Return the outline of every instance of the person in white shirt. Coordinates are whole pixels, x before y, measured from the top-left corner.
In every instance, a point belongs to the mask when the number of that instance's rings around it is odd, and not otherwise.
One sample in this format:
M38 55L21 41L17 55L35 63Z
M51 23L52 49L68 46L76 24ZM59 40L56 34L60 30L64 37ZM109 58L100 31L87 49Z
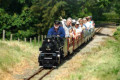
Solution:
M92 16L89 16L91 25L91 28L95 28L95 24L93 20L92 21Z
M66 20L67 19L62 19L61 22L62 27L65 26Z
M83 22L82 20L83 24L83 28L84 30L88 30L87 26L86 25L87 21L86 18L83 18Z
M91 28L92 24L90 22L90 18L88 17L86 17L87 22L86 25L88 30Z
M81 35L82 29L78 21L77 21L75 25L74 32L74 38L76 38Z
M81 28L83 29L81 30L85 30L86 28L86 27L83 23L83 19L78 20L79 23Z
M72 19L70 18L68 18L65 24L64 26L63 24L64 31L65 29L65 37L72 37L73 33L72 35L72 26L71 28L72 23Z
M88 16L87 19L88 20L87 25L89 25L89 29L93 28L91 29L93 29L95 25L94 20L93 22L91 16Z

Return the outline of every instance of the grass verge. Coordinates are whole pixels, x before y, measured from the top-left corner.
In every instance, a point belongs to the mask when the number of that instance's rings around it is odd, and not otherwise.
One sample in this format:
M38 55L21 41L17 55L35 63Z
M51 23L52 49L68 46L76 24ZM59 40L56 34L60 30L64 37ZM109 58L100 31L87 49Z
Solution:
M20 63L22 63L20 62L25 60L29 63L31 63L35 61L36 60L37 62L37 58L39 53L39 45L37 45L30 43L32 44L28 43L15 41L1 41L0 39L0 70L2 70L4 72L9 72L9 69L14 67L16 64ZM34 60L31 60L32 59Z

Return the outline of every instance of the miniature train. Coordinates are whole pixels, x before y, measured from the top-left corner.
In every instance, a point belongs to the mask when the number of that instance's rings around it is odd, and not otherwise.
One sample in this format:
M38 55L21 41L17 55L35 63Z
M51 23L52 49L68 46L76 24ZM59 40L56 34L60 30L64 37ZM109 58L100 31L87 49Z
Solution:
M90 40L90 39L94 37L95 31L92 27L91 29L88 30L88 29L82 31L80 36L79 36L76 38L64 38L64 39L59 37L53 36L48 37L44 40L42 45L40 49L39 48L40 53L38 59L39 65L42 67L49 67L47 68L51 67L55 67L59 65L60 63L61 65L61 61L67 56L69 56L69 54L73 54L74 50L75 50L79 47L84 43L85 43Z

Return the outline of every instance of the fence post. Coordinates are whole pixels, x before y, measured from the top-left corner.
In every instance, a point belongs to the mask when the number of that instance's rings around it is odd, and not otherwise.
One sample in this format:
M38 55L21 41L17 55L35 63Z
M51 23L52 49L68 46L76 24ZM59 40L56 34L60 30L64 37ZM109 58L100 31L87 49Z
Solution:
M36 44L36 37L34 37L34 41Z
M30 43L32 43L32 38L30 38Z
M26 38L24 38L25 42L27 41Z
M20 42L19 36L18 38L18 42Z
M40 36L38 36L38 45L40 42Z
M12 41L13 34L11 34L10 37L10 41Z
M41 35L41 40L43 43L43 35Z
M43 38L46 38L46 34L45 37Z
M3 42L5 39L5 30L3 30Z

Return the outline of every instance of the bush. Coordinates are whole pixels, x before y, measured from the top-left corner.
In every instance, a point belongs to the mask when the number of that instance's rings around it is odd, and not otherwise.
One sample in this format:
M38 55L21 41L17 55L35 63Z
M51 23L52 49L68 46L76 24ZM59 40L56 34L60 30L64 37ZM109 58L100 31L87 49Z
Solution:
M120 25L117 29L117 30L114 34L115 40L116 38L119 42L120 40Z

